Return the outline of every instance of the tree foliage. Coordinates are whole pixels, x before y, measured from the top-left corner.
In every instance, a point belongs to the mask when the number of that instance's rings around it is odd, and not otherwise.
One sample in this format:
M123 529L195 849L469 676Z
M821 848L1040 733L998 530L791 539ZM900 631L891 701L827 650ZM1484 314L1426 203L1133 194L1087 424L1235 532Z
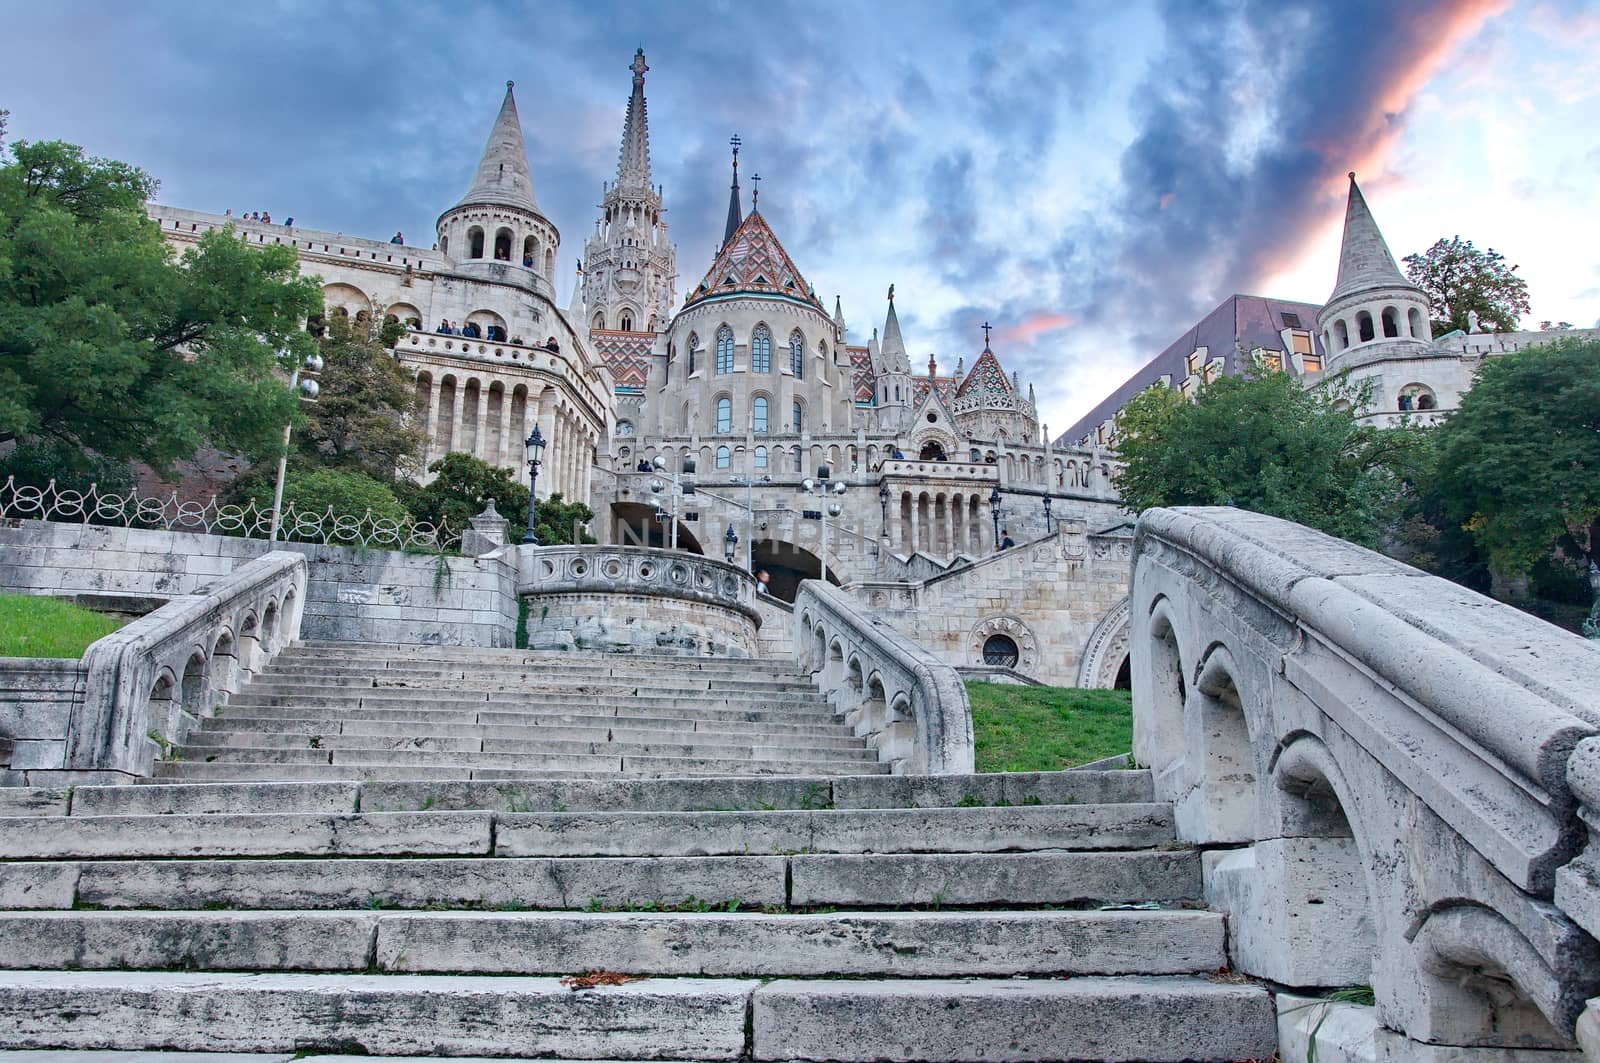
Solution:
M1427 251L1406 256L1404 260L1408 277L1426 293L1430 301L1432 330L1435 337L1454 330L1468 330L1468 313L1476 310L1481 328L1492 331L1515 331L1520 316L1530 309L1527 283L1515 273L1517 267L1506 263L1503 255L1491 248L1486 251L1476 249L1471 241L1455 236L1448 240L1440 238Z
M1375 546L1381 531L1402 507L1410 481L1420 475L1427 446L1415 428L1377 429L1358 424L1354 412L1364 396L1306 389L1285 373L1264 370L1257 375L1221 377L1201 387L1192 403L1172 389L1152 388L1134 398L1117 417L1117 447L1125 465L1116 480L1124 507L1136 512L1155 506L1228 505L1285 518L1364 545Z
M1600 341L1566 340L1485 360L1456 412L1439 429L1438 483L1450 514L1487 552L1491 568L1504 577L1519 577L1530 573L1556 549L1583 565L1600 562Z
M294 415L294 402L275 373L283 357L302 357L313 345L300 326L321 304L316 282L299 276L295 252L288 247L248 248L227 230L206 235L179 259L144 210L157 182L133 165L91 157L69 143L17 141L0 160L0 439L89 450L115 463L141 460L163 471L204 444L257 457L278 448L282 426Z
M321 389L317 401L304 407L304 425L294 434L299 451L328 466L358 471L383 481L419 471L425 432L410 421L417 408L414 372L402 366L389 352L401 327L390 323L380 330L337 314L327 323L320 343L325 365L318 378Z
M447 523L454 530L462 529L472 517L482 512L492 498L498 512L510 522L512 542L520 540L525 531L529 492L528 486L515 480L512 473L464 453L452 452L428 465L435 478L425 486L415 490L408 503L416 519L434 524ZM536 538L543 546L595 541L585 530L595 514L582 502L566 502L558 492L536 502Z
M356 470L317 466L301 466L289 469L285 477L283 502L285 506L293 505L297 513L308 516L327 515L361 518L369 513L375 519L388 519L403 525L410 522L409 511L398 499L390 484ZM237 481L236 501L253 501L260 510L271 509L275 485L275 476L266 474L267 465L262 465L263 474Z

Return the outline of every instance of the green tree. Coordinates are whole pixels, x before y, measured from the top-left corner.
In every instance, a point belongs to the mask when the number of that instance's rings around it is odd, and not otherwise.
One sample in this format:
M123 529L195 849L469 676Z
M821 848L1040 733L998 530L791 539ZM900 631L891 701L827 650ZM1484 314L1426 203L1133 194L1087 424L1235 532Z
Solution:
M1476 311L1481 328L1492 331L1515 331L1520 316L1530 309L1527 283L1515 273L1517 265L1506 265L1504 256L1491 248L1486 251L1476 249L1471 241L1455 236L1448 240L1440 239L1425 252L1408 255L1404 260L1408 277L1427 294L1430 302L1432 331L1435 337L1454 330L1467 330L1469 312Z
M1450 515L1486 550L1492 571L1508 580L1528 576L1556 550L1586 570L1600 562L1600 341L1564 340L1484 361L1457 411L1439 428L1439 485Z
M290 469L285 476L283 503L286 508L292 504L296 513L305 516L328 515L360 518L369 514L374 519L392 520L402 525L411 523L411 516L388 483L354 470L311 466L303 466ZM252 501L261 511L271 510L276 476L262 475L242 482L244 487L233 494L237 502Z
M1398 515L1412 482L1425 466L1426 445L1417 429L1376 429L1358 424L1355 414L1365 395L1306 389L1285 373L1264 370L1257 375L1222 377L1202 386L1192 403L1173 390L1152 388L1136 397L1117 417L1117 448L1125 465L1115 480L1124 506L1135 512L1160 505L1231 505L1288 519L1367 546L1375 546L1384 527Z
M316 462L365 473L378 480L390 481L398 474L407 475L419 471L425 433L409 421L417 410L415 375L388 352L403 327L390 323L379 330L337 314L326 325L320 342L324 366L319 378L320 391L317 401L303 408L304 423L294 436L299 451Z
M510 522L512 542L520 540L525 531L529 492L528 486L515 480L512 473L464 453L452 452L428 465L435 478L425 486L415 489L407 503L417 520L435 524L444 523L457 532L472 518L483 511L492 498L498 512ZM581 542L595 541L583 529L594 517L592 510L581 502L566 502L558 492L538 501L535 514L537 538L542 545L572 544L576 528Z
M141 460L164 472L207 442L225 451L261 457L279 448L281 428L295 413L295 403L277 374L281 359L304 357L314 343L300 326L321 304L316 281L299 276L295 253L285 246L253 250L225 231L208 234L179 259L144 211L157 183L141 170L124 163L85 156L81 148L60 142L15 142L0 160L0 441L86 450L113 464Z

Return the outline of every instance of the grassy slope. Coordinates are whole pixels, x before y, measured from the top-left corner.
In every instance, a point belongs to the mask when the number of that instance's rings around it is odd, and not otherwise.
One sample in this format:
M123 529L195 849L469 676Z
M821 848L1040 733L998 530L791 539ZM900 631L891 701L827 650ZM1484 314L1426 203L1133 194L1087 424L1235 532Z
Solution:
M88 645L121 626L120 621L59 600L35 596L0 594L0 657L34 657L79 658Z
M966 684L973 712L977 771L982 772L1060 770L1131 750L1131 695L1126 691L1021 686L976 682Z

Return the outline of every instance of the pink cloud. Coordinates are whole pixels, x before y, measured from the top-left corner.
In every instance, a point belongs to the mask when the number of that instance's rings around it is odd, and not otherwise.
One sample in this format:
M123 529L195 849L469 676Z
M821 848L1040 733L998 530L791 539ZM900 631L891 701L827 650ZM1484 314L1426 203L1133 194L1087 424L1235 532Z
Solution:
M1071 314L1055 312L1036 312L1014 325L997 329L995 339L1002 343L1018 345L1028 345L1041 335L1071 326L1075 321Z

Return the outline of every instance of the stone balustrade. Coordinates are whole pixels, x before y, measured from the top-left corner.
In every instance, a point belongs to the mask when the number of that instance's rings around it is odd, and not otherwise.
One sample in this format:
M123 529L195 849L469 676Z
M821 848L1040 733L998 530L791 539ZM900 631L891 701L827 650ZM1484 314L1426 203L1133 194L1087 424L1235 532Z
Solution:
M993 482L999 479L999 470L996 464L946 461L928 461L890 458L883 461L879 468L880 474L886 478L897 477L934 478L954 480L975 480Z
M0 684L16 689L23 674L32 676L30 697L12 700L0 722L12 741L9 772L36 786L54 777L111 781L125 776L150 776L156 756L168 746L181 743L196 719L210 714L298 636L307 583L307 561L301 553L276 550L244 564L199 591L183 595L90 645L80 661L42 662L24 659L0 662Z
M517 344L504 340L493 340L412 330L399 337L396 343L396 352L422 355L455 357L490 364L511 364L521 368L542 370L567 381L583 399L590 413L598 419L603 417L611 399L594 381L580 357L575 352L549 349L541 344Z
M1372 984L1376 993L1377 1058L1422 1058L1503 1059L1515 1050L1570 1049L1588 999L1600 996L1600 883L1593 850L1580 857L1586 817L1592 833L1600 797L1600 653L1592 644L1502 604L1369 551L1288 522L1230 509L1147 510L1138 523L1130 604L1135 758L1153 771L1158 798L1173 801L1179 837L1205 847L1206 899L1229 915L1231 952L1242 972L1294 987ZM1593 1043L1597 1008L1590 1004L1584 1034Z
M974 771L974 746L971 712L965 688L955 669L892 628L872 620L848 593L814 579L801 583L794 607L798 622L793 632L801 659L813 672L820 687L833 698L835 708L897 773L931 774L968 773Z
M516 546L517 592L528 600L528 648L745 657L756 656L762 616L756 606L756 580L745 570L721 561L663 549L599 545L543 547Z

